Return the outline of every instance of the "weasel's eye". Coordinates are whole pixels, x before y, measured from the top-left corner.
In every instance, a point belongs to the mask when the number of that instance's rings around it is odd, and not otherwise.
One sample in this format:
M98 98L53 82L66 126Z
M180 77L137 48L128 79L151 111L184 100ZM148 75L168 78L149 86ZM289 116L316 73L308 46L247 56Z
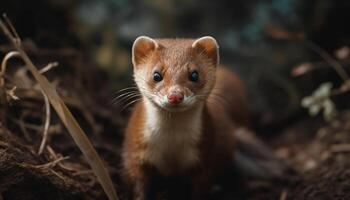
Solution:
M153 77L153 79L155 82L159 82L163 80L163 79L162 75L158 72L154 72Z
M190 81L194 82L198 82L199 79L199 75L197 71L194 71L190 74L189 79Z

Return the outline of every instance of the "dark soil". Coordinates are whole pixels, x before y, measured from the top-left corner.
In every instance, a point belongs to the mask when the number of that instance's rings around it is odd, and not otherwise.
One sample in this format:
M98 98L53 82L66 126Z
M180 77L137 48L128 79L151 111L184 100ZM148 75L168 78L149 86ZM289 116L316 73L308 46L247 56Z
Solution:
M84 194L84 182L80 183L78 179L74 178L72 174L60 168L54 167L44 167L39 164L50 161L37 156L32 147L24 145L14 136L1 130L0 133L0 153L1 151L0 160L0 192L2 195L3 199L28 199L32 200L37 199L93 199L88 194Z
M281 137L274 140L277 143L276 152L280 157L288 161L293 168L298 172L297 178L292 186L285 189L288 199L350 199L350 183L349 179L350 173L349 169L350 165L348 157L350 154L350 137L349 133L350 127L350 112L343 112L337 119L329 123L325 123L318 119L309 119L302 121L296 125L289 127Z

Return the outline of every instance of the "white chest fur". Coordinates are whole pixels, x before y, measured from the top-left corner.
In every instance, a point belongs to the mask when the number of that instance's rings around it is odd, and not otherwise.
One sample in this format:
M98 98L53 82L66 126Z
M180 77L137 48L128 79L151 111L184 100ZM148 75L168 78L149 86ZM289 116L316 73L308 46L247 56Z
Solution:
M157 167L160 172L164 175L168 175L186 170L196 164L199 158L197 144L199 140L201 132L201 120L202 108L200 107L185 112L173 113L162 111L146 100L145 103L147 117L146 118L146 127L144 133L144 140L147 144L147 148L143 156L143 159Z

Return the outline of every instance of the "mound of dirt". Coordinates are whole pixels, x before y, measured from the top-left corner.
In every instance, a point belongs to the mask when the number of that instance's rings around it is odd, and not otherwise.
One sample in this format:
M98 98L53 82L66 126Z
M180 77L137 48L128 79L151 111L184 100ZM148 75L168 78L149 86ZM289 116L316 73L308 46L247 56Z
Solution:
M8 132L6 133L1 128L0 133L0 193L3 199L23 200L24 199L32 200L41 199L67 199L71 200L76 199L95 199L91 193L86 193L86 188L88 188L88 182L85 182L77 176L73 176L71 172L64 169L58 166L53 162L38 156L31 146L25 145L21 140Z

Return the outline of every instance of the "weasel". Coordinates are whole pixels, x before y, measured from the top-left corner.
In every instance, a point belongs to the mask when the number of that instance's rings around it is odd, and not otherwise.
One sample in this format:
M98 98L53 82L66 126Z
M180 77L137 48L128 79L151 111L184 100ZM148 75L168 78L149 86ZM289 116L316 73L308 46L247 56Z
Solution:
M122 155L123 173L125 181L133 188L133 199L157 199L162 195L162 191L175 191L171 196L177 196L176 199L196 199L207 192L220 175L224 175L231 169L235 147L235 131L238 127L248 125L248 113L246 95L241 81L234 73L219 65L219 46L213 37L208 36L197 39L154 39L144 36L139 36L135 41L132 48L132 61L134 68L134 79L142 97L135 106L127 126L123 146Z

